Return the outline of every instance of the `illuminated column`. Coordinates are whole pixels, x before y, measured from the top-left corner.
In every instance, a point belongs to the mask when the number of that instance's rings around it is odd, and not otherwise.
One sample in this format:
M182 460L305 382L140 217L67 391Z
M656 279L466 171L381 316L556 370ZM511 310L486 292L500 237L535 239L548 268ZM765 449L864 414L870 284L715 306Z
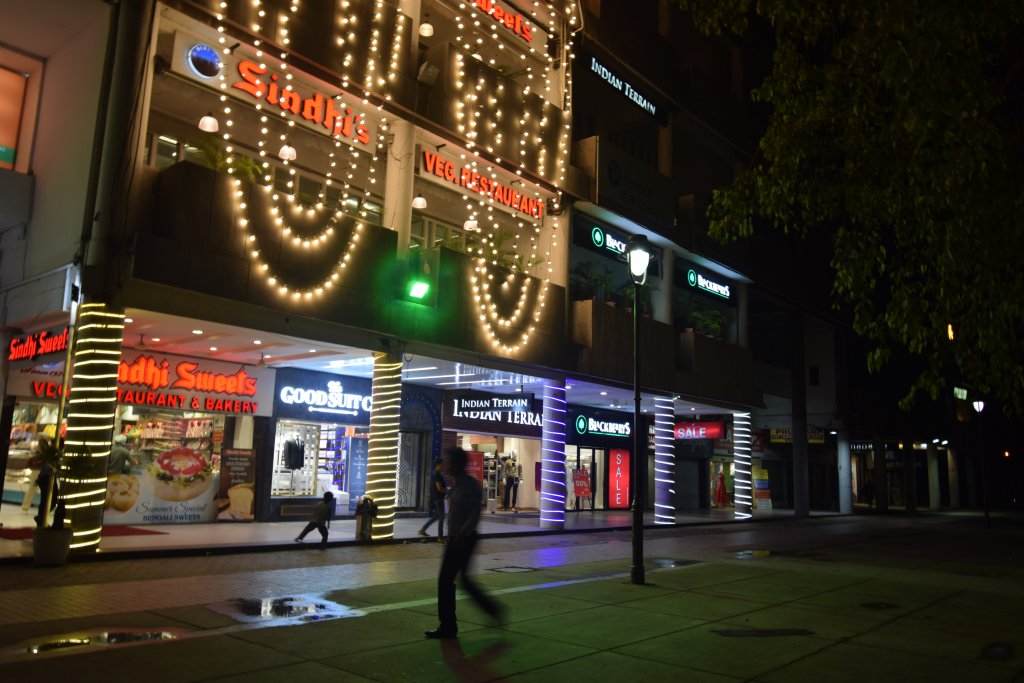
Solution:
M73 530L71 549L79 551L95 551L99 545L106 491L107 470L114 424L118 367L120 361L124 314L110 309L105 303L87 303L80 307L74 338L73 365L67 402L67 432L60 467L60 496L66 507L66 522Z
M374 354L374 371L372 383L372 407L371 411L366 492L379 508L377 517L373 520L371 539L393 538L397 483L400 408L401 402L401 357L382 352Z
M752 500L753 496L751 470L751 424L750 413L736 413L733 418L734 480L734 515L736 519L741 520L751 518Z
M544 386L543 395L543 417L541 469L541 498L540 527L547 529L563 529L566 498L565 441L566 390L564 381L556 382L547 381Z
M673 398L655 397L654 402L655 455L655 524L675 524L674 494L675 465L674 456L674 402Z
M845 430L840 430L837 436L838 491L839 495L839 512L843 514L850 514L853 510L852 487L852 472L849 436Z
M403 259L408 251L410 240L415 159L415 144L414 127L408 122L397 119L388 125L391 136L387 152L383 215L383 226L398 233L398 253Z

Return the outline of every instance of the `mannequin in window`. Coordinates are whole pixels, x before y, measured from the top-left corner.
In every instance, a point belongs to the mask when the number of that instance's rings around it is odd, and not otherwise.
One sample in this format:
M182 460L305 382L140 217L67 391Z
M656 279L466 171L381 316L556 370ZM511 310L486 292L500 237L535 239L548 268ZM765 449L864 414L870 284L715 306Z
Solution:
M304 443L300 440L296 438L286 440L284 444L283 463L285 468L291 470L298 470L303 468L304 464Z
M502 468L502 475L504 480L503 509L515 511L517 502L518 476L518 469L513 456L509 455L504 461Z

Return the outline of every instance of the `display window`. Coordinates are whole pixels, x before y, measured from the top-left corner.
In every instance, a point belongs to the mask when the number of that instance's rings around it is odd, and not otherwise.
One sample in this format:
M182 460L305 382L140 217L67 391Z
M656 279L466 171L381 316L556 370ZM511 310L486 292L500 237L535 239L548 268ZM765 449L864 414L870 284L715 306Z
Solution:
M455 442L469 454L468 472L479 479L483 486L487 506L497 512L512 512L538 510L540 502L539 476L541 456L541 441L537 439L465 433L458 433Z
M187 523L212 522L218 518L219 509L215 499L218 492L225 424L230 417L220 414L165 411L121 405L115 420L115 434L108 463L107 495L105 504L104 525Z
M365 493L369 432L368 427L327 423L316 423L285 419L280 419L277 425L274 450L272 496L279 498L304 497L321 497L326 491L334 494L337 511L349 510L354 513L354 502Z
M38 509L40 494L36 481L39 474L39 467L33 459L33 451L42 437L54 439L57 432L57 419L58 405L54 403L16 400L10 436L7 467L4 473L2 500L3 504L0 508L0 522L6 528L34 526L33 517Z
M606 449L570 445L566 447L566 477L567 487L566 510L603 509L607 506L605 488L599 484L606 481L606 473L608 454Z

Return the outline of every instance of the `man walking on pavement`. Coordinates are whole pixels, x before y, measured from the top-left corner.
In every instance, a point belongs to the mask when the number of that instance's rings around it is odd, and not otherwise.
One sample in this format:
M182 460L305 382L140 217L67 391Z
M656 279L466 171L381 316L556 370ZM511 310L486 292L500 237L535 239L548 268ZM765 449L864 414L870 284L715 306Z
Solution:
M463 449L456 447L449 450L449 471L455 481L450 491L449 526L449 540L446 546L438 579L438 612L439 624L436 629L425 631L426 638L448 639L457 637L456 600L455 578L460 575L463 588L482 609L499 623L502 619L503 607L489 597L468 577L467 569L477 542L476 528L479 520L483 496L481 484L466 472L467 454Z
M445 501L448 490L442 472L443 462L439 459L435 463L431 480L429 504L430 508L430 515L418 532L420 536L428 536L427 528L437 519L438 525L438 540L443 542L444 536Z

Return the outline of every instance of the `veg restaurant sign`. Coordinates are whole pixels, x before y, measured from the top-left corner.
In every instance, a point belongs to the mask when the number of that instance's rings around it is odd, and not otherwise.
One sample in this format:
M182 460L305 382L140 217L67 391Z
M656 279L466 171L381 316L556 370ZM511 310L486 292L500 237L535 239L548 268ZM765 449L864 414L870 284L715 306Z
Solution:
M504 205L517 212L539 219L543 218L545 203L544 197L532 197L516 189L511 183L505 184L491 176L468 167L460 165L436 153L423 150L421 172L431 179L447 182L477 193ZM519 188L524 188L520 181Z

